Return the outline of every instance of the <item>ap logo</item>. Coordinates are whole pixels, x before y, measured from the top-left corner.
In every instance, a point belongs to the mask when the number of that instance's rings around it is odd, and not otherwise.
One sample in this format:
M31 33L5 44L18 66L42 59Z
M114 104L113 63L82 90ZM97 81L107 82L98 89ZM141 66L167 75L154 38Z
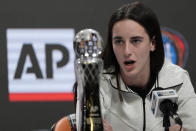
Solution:
M73 100L72 87L75 80L74 67L74 56L73 45L74 29L8 29L7 32L8 63L9 97L10 101L56 101Z

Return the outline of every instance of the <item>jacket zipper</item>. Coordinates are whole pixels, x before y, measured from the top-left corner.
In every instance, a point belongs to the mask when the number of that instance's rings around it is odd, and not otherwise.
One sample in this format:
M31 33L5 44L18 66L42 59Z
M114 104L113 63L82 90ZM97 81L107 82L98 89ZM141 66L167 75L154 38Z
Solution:
M143 105L143 131L147 130L146 129L146 116L145 103L145 97L142 97Z

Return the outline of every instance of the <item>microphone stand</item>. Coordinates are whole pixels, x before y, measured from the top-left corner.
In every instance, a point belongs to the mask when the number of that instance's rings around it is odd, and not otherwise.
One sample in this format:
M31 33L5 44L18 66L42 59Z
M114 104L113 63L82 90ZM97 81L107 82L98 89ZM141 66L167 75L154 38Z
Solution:
M169 113L164 113L163 120L163 127L165 127L165 131L169 131L170 124Z

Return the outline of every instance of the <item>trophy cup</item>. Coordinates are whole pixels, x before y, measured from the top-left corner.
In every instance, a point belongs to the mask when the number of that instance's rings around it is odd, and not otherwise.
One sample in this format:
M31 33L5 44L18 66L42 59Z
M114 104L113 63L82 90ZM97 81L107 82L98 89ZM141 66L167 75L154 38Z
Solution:
M76 77L78 85L77 89L77 93L79 100L79 107L77 107L79 111L78 123L77 127L77 131L104 131L101 114L101 110L99 96L99 89L100 75L102 71L103 67L103 62L101 58L100 57L103 47L103 41L101 37L98 32L92 29L84 29L77 33L74 39L74 49L76 54L75 65L75 69Z

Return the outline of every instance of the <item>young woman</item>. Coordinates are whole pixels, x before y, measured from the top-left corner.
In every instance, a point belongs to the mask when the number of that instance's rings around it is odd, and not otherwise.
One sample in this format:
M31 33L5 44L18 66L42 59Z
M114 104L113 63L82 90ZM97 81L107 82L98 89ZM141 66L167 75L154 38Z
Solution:
M113 13L109 22L108 35L108 41L102 56L104 63L104 71L101 78L100 97L105 131L163 131L163 117L155 117L151 110L151 95L153 90L160 89L166 90L167 89L174 89L177 93L179 97L177 101L178 111L177 111L183 122L183 126L182 130L192 131L196 130L196 96L187 71L175 65L164 59L164 50L159 23L156 16L151 9L138 2L124 5ZM170 131L180 131L180 126L171 123Z
M179 96L177 103L178 107L178 112L183 122L183 127L188 130L195 130L196 126L192 120L196 120L196 107L194 103L196 103L196 96L187 72L181 68L164 59L164 51L160 28L159 23L156 16L151 9L136 1L135 3L127 4L118 9L111 17L108 30L108 40L103 57L105 69L101 83L100 94L102 102L102 113L105 120L112 127L114 131L127 130L142 131L160 131L165 129L162 127L163 121L163 117L155 117L152 112L150 103L152 91L158 88L167 89L174 89ZM179 130L179 126L173 125L169 130Z

